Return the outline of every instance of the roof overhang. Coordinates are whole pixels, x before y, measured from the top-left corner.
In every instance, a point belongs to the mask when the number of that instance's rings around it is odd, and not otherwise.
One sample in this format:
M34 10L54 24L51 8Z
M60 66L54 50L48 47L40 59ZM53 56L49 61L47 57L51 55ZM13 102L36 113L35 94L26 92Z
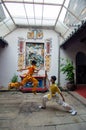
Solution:
M7 41L2 38L0 38L0 48L4 48L4 47L8 46L8 45Z
M63 45L62 43L60 47L65 48L63 49L69 48L67 47L71 45L69 44L73 44L75 40L76 40L82 43L86 43L86 21L83 21L81 26L78 26L78 29L73 32L68 38L67 40L63 42Z

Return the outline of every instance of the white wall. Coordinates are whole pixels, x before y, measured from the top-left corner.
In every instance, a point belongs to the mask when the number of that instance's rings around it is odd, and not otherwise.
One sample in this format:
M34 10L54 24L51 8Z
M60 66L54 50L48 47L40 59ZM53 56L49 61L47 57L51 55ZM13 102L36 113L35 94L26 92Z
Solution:
M68 58L71 59L71 60L73 63L76 70L76 54L79 52L84 52L86 55L86 44L84 43L80 43L78 40L77 42L77 38L76 40L73 44L71 43L70 47L69 45L67 49L60 49L60 57L64 58ZM67 82L65 79L65 75L61 73L60 74L60 84L63 88L64 87L66 86L66 82ZM75 72L75 76L76 78L76 74Z
M44 35L43 39L37 40L29 40L27 39L27 35L28 29L25 29L19 28L17 29L6 37L5 40L7 40L9 44L8 47L1 49L0 50L0 86L8 87L8 83L9 83L14 74L17 74L17 70L18 64L17 65L18 55L18 45L17 47L18 43L18 38L21 37L26 39L26 41L31 42L44 42L45 44L45 40L49 38L52 38L52 46L51 59L51 63L50 72L48 73L49 77L52 75L56 75L57 77L58 73L58 34L55 32L51 30L43 30Z

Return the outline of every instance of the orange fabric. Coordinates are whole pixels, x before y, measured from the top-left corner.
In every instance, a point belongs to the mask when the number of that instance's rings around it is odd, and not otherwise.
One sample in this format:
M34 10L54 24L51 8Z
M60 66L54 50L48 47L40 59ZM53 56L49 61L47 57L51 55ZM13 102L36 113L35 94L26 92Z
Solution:
M21 83L19 82L11 83L13 82L9 83L8 88L9 90L13 88L17 88L16 89L20 87L21 85Z
M37 67L33 65L27 68L28 70L27 76L28 74L32 76L36 68Z
M12 83L9 85L9 89L15 87L20 88L18 87L23 86L28 82L32 82L33 86L32 91L35 95L36 94L36 90L38 85L38 80L33 77L32 76L36 68L36 67L37 66L33 65L29 67L27 67L28 71L28 73L23 75L23 80L20 82Z
M35 78L31 76L26 76L21 82L22 86L28 82L32 82L33 86L32 91L35 95L36 93L36 92L38 84L38 80Z
M27 76L24 78L23 79L21 82L10 83L8 87L9 91L11 88L19 88L19 87L24 85L28 82L32 82L33 86L32 91L35 95L36 93L36 92L38 84L38 80L35 78L31 76Z
M35 70L36 70L36 66L34 65L32 65L28 67L27 66L28 72L26 75L24 75L23 81L22 79L21 83L23 87L27 82L32 82L33 86L32 91L35 95L36 93L36 92L38 84L38 80L33 77L32 76Z
M21 82L22 85L26 84L28 82L32 82L34 87L37 87L38 85L38 80L33 77L29 76L26 76Z
M36 66L34 65L27 67L28 72L21 75L20 76L20 77L25 78L27 76L32 76L36 68Z

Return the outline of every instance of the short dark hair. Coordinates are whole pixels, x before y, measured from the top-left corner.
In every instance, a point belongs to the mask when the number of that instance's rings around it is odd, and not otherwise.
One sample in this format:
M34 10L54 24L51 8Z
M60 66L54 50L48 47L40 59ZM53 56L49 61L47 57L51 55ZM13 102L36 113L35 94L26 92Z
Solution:
M55 82L56 80L56 76L51 76L51 80L52 78Z
M31 64L34 65L36 65L37 62L34 60L32 60Z

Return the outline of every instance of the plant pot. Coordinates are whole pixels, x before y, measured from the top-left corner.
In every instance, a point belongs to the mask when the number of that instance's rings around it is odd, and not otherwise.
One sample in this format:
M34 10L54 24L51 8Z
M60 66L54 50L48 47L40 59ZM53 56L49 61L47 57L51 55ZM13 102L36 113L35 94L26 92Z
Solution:
M69 91L74 91L76 89L76 85L74 83L68 82L66 86Z

